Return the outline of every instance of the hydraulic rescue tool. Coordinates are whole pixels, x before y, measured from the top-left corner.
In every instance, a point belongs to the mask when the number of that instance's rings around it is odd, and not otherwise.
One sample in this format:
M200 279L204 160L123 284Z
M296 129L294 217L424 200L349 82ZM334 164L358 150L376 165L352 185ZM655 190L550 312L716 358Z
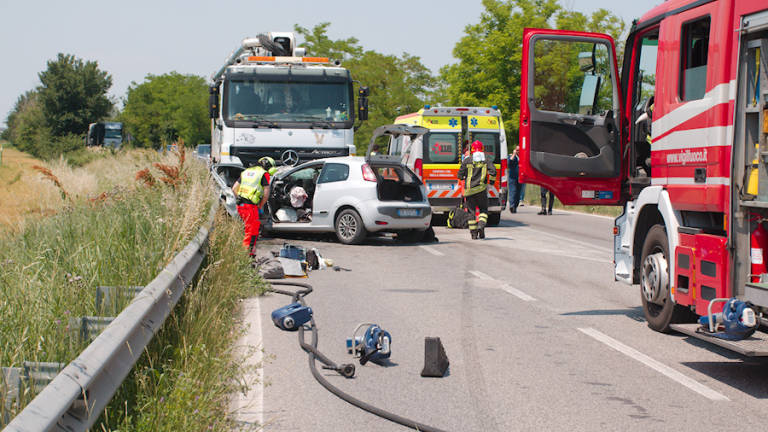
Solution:
M312 319L312 309L297 302L282 307L275 310L270 314L275 326L283 330L292 331L298 330L298 328Z
M710 303L709 307L710 313L699 318L699 322L704 330L705 333L718 338L728 340L742 340L752 335L756 330L758 325L755 313L751 303L741 301L735 298L729 299L713 299ZM725 302L722 313L712 314L711 312L712 304L717 302Z
M347 351L354 356L352 357L359 358L360 365L364 365L369 361L377 363L389 358L391 354L391 334L374 323L361 323L356 327L352 337L346 340ZM362 328L366 328L362 336L357 336Z
M347 402L373 414L404 426L424 432L443 432L442 430L395 414L360 400L346 393L333 385L317 370L315 360L319 361L324 364L323 368L334 370L345 377L350 378L354 375L355 369L354 364L344 364L338 365L317 350L318 334L313 315L309 314L309 326L298 325L298 337L301 348L308 353L311 373L318 382L329 391ZM272 286L270 291L281 294L291 296L294 302L305 306L304 297L314 291L310 285L298 282L267 280ZM374 336L374 330L370 326L363 337L370 333L370 340L379 344L384 343L383 336L390 338L389 334L376 326L379 331L378 335ZM305 327L312 332L312 339L310 344L306 343L304 336ZM274 286L292 286L301 288L295 292L278 289ZM373 353L381 353L383 346L379 345L378 349ZM279 308L276 312L286 308Z

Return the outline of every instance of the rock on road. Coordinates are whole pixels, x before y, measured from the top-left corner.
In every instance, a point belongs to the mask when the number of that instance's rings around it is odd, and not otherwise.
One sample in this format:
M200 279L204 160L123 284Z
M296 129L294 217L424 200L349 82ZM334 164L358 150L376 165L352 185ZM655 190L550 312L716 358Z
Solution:
M323 256L352 271L316 270L300 282L310 283L316 290L307 297L319 328L319 349L338 363L351 361L344 344L358 323L373 321L392 332L391 365L357 364L356 378L348 380L331 371L321 371L330 382L353 396L400 415L448 431L573 430L691 430L760 427L764 424L764 401L768 394L768 361L746 359L688 337L655 333L646 326L641 308L639 289L613 281L612 246L612 219L557 211L551 216L536 216L536 208L525 206L515 216L505 212L500 227L488 228L485 241L471 241L467 230L435 229L440 242L426 245L397 244L389 238L372 238L363 246L347 246L317 238L285 241L318 248ZM263 382L240 401L243 426L263 421L265 431L390 431L409 430L356 408L325 390L311 375L306 355L298 345L296 333L282 332L272 325L269 312L290 302L286 296L272 294L247 302L249 331L242 343L263 347ZM449 374L443 378L422 378L425 336L440 336L450 361ZM284 240L276 239L263 246L277 249Z

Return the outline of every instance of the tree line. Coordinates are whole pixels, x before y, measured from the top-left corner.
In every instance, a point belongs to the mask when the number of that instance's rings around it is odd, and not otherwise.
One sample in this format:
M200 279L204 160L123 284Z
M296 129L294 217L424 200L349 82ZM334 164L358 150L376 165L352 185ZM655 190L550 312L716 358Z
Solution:
M396 116L415 111L427 104L453 106L498 106L504 118L508 144L515 145L518 133L523 29L527 27L550 28L608 33L618 41L625 28L624 21L609 11L601 9L589 15L564 8L558 0L483 0L483 10L477 23L466 26L462 37L452 50L457 62L443 67L434 75L418 58L405 52L398 56L364 49L355 37L333 40L326 34L331 23L322 23L310 29L297 25L293 28L303 39L309 55L340 59L356 81L370 88L369 119L355 136L357 148L363 150L371 131L377 126L393 122ZM99 69L96 62L82 60L68 54L59 54L57 58L48 62L46 70L39 73L40 86L21 95L6 120L7 127L2 136L22 150L44 158L57 157L64 153L82 148L89 123L109 119L123 122L134 146L156 148L180 138L192 145L210 140L210 123L207 116L208 86L203 77L172 72L161 75L147 75L142 83L131 82L123 101L123 110L116 110L116 102L106 95L113 81L108 73ZM557 78L569 73L557 57L563 53L551 52L541 63L544 76L550 76L550 83L537 90L537 94L559 91Z

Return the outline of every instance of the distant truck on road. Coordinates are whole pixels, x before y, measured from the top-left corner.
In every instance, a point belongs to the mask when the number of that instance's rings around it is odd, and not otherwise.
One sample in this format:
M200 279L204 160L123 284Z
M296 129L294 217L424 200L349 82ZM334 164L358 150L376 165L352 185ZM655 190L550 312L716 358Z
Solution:
M98 123L90 123L86 137L86 146L102 146L120 148L123 141L123 124L120 122L98 122Z

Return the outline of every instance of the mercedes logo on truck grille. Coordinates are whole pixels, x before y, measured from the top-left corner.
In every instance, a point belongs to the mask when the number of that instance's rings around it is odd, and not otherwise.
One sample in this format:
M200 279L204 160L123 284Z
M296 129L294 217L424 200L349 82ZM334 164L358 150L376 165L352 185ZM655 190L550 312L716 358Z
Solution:
M298 163L299 159L298 153L296 151L292 150L288 150L284 152L283 152L281 156L282 163L285 165L292 166Z

